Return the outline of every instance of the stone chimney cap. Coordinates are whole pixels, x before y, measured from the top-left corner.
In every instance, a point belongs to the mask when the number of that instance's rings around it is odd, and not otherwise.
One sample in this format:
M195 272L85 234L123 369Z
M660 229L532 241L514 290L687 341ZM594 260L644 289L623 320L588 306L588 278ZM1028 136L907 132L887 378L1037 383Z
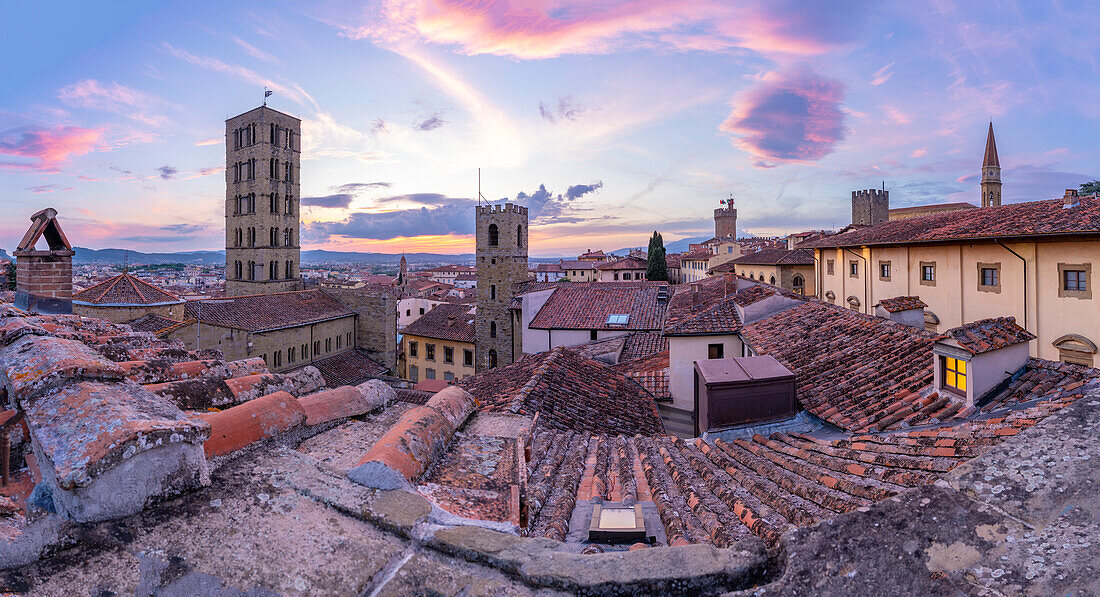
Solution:
M44 234L49 247L50 252L68 251L71 255L72 247L61 228L57 219L57 210L53 208L46 208L31 216L32 225L25 234L16 250L20 252L33 251L36 243Z

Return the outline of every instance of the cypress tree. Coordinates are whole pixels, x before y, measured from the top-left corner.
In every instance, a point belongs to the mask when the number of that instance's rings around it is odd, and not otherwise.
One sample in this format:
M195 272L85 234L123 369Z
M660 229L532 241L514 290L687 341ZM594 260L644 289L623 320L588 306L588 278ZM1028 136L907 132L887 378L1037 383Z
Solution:
M667 269L666 254L661 235L655 230L651 238L650 238L648 251L647 274L646 273L647 280L656 281L668 281L668 276Z

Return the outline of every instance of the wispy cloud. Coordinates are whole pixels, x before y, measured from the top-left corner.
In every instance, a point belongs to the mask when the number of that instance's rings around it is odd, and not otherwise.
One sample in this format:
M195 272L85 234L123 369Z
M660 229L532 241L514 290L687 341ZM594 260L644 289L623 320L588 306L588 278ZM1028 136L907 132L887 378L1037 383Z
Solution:
M384 182L372 182L370 183L352 183L331 187L334 193L329 195L302 197L301 202L303 206L329 208L348 208L353 200L367 190L390 187L392 183Z
M178 173L178 169L171 166L166 165L156 168L159 173L160 178L164 180L170 180Z
M271 54L258 48L251 44L236 36L232 36L232 40L248 55L261 60L275 64L279 64L280 62L278 58Z
M316 110L321 110L315 100L296 83L282 83L242 66L225 62L216 58L198 55L176 47L166 42L161 45L167 53L186 62L199 67L231 76L237 79L254 85L267 87L282 95L286 96L303 106L309 105Z
M47 184L28 187L25 189L33 193L38 194L54 192L60 192L73 190L75 187L64 187L54 184Z
M544 102L539 102L539 111L542 118L552 123L558 122L559 120L576 121L584 111L571 96L566 96L558 99L556 105L552 104L548 105Z
M217 145L223 143L224 139L221 137L214 137L195 142L195 146L206 146Z
M882 84L889 80L893 74L892 68L896 62L891 62L874 73L870 83L873 86L877 86Z
M441 114L437 112L414 124L414 128L419 131L429 131L440 127L447 123L442 119Z
M61 88L58 92L58 96L62 101L71 106L112 112L143 124L157 127L166 125L170 122L167 117L156 112L156 109L168 106L168 102L153 94L122 85L116 82L104 83L94 79L86 79Z
M8 161L0 161L0 167L54 171L58 171L61 165L72 157L86 154L98 148L103 139L104 128L86 128L74 126L60 126L58 127L24 127L13 129L0 133L0 155L15 156L26 160Z
M840 107L845 87L840 82L816 75L803 67L783 73L771 72L763 78L762 84L740 95L734 102L735 109L719 129L737 135L736 144L746 151L762 159L784 162L801 162L817 160L832 152L835 145L845 137L844 114Z

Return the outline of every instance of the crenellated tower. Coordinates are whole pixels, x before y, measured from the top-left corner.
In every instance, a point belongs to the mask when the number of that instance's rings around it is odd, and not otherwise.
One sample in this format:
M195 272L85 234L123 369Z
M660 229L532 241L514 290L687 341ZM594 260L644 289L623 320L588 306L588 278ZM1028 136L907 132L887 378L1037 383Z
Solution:
M506 366L518 360L522 354L520 329L513 319L510 306L517 285L528 280L528 208L506 202L502 205L477 206L475 215L477 286L477 302L475 322L475 372L481 372L497 366Z

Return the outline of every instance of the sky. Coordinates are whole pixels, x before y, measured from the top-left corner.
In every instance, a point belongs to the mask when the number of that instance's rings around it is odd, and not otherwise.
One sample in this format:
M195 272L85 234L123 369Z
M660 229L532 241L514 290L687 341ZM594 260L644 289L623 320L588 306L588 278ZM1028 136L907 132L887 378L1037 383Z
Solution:
M514 0L140 2L113 1L108 10L92 2L7 3L0 53L0 246L12 250L37 210L54 206L74 246L160 251L210 250L224 247L224 120L261 104L265 86L274 91L268 105L302 119L302 247L345 251L469 253L473 250L473 216L479 190L488 201L513 200L530 207L533 256L571 255L586 249L644 245L654 229L667 241L713 234L712 210L732 194L744 234L773 235L849 224L851 190L886 187L893 207L957 201L979 202L978 179L988 123L994 121L1007 203L1061 197L1063 190L1100 177L1100 13L1091 2L692 0Z

